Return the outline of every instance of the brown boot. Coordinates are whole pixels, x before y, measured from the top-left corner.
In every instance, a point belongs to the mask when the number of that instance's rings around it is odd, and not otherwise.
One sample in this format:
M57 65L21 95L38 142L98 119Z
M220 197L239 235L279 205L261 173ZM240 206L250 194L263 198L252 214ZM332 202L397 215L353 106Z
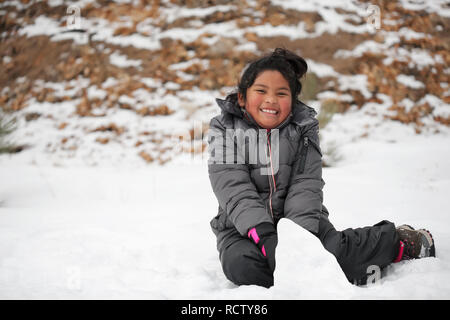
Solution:
M417 259L428 257L435 257L435 247L433 238L431 234L428 230L422 229L416 230L412 227L408 225L404 224L396 228L398 235L399 235L401 244L399 257L395 261L397 262L402 260Z

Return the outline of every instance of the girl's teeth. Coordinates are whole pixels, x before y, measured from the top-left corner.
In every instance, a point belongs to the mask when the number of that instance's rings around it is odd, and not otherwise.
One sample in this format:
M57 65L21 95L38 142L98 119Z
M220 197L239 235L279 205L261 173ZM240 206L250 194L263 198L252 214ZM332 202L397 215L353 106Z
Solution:
M262 109L262 111L268 113L275 114L278 112L274 110L272 110Z

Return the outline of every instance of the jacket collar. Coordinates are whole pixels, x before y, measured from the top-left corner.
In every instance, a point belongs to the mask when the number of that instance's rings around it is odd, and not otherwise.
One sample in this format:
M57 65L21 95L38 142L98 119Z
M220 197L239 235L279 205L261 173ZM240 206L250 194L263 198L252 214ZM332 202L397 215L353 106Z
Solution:
M319 121L314 117L318 114L313 108L308 106L301 101L297 100L294 104L290 113L286 119L275 129L280 129L292 122L293 123L299 126L303 126ZM240 107L238 104L231 101L217 98L216 101L218 105L222 110L224 112L232 114L242 119L248 123L260 129L262 129L253 118L245 109Z

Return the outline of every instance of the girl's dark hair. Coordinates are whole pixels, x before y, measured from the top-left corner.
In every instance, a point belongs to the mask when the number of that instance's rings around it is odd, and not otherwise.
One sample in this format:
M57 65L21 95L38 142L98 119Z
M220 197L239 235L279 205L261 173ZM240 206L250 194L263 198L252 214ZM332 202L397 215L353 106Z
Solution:
M281 73L286 80L288 81L291 92L293 104L296 101L301 91L302 87L300 79L307 71L307 63L303 58L288 50L283 48L276 48L272 53L256 60L250 63L244 71L238 84L237 91L230 94L225 98L233 102L238 102L237 94L240 93L245 101L247 89L252 86L255 80L260 73L267 70L275 70Z

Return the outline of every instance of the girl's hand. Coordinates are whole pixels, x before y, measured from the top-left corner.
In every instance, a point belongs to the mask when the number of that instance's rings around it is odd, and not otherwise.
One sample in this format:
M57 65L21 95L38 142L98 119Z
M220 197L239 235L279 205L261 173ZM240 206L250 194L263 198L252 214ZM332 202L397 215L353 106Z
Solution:
M275 251L277 244L277 235L276 230L273 224L266 222L264 222L249 230L248 237L255 243L262 253L267 259L271 272L274 272L275 268Z

